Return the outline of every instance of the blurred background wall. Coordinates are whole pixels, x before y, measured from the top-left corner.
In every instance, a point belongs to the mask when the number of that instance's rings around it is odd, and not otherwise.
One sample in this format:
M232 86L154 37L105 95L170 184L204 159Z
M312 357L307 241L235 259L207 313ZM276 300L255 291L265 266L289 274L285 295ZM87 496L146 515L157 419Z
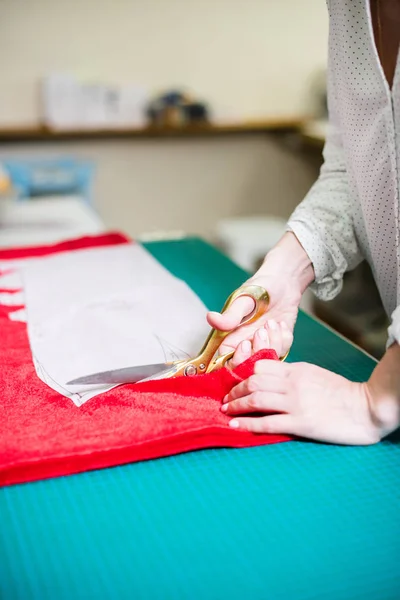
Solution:
M40 80L52 72L71 73L86 80L139 84L153 94L174 86L191 90L209 105L212 117L218 123L300 118L313 113L315 103L312 88L315 77L325 67L327 40L327 14L324 0L143 0L0 0L0 128L34 126L39 122L41 111ZM82 140L71 142L25 142L0 145L0 157L31 155L46 156L67 154L92 160L96 163L94 203L107 226L121 228L133 235L161 228L187 231L213 238L218 220L229 216L266 213L286 218L309 188L317 173L316 163L297 151L287 140L265 132L203 138L168 139Z
M0 123L36 123L39 115L38 79L53 71L71 71L85 77L118 81L135 81L155 90L174 85L190 87L211 103L214 112L219 116L239 119L298 114L308 110L305 94L308 83L318 69L325 66L327 42L327 13L325 0L185 0L0 0L0 60L1 84Z

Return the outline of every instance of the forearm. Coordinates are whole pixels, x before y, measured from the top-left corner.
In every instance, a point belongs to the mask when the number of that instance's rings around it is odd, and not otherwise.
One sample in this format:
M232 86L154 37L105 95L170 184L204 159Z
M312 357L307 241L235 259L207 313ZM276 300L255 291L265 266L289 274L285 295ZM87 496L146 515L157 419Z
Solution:
M314 271L311 260L294 234L287 231L278 243L267 255L264 260L262 265L258 271L256 276L266 277L270 274L272 269L274 274L278 273L292 282L298 289L301 295L314 279Z
M373 419L382 432L382 438L397 429L400 425L400 344L394 343L387 351L373 372L367 385L369 396L371 414Z

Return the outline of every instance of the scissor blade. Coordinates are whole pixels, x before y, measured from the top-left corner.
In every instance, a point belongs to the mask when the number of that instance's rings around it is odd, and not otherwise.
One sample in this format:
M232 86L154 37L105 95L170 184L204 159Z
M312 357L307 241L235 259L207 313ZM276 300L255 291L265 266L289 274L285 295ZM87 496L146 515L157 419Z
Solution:
M67 385L83 385L106 384L112 384L135 383L144 379L151 378L153 376L171 368L171 364L165 363L157 363L159 364L141 365L142 366L129 367L96 373L81 377L68 382Z

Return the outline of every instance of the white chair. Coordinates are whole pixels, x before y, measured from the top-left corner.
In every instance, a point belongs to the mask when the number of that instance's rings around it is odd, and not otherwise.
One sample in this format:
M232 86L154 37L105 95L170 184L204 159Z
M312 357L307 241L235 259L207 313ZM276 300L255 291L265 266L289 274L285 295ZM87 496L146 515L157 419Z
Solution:
M219 222L217 226L217 235L219 244L222 246L232 260L244 269L251 272L255 270L259 261L263 259L266 254L279 240L285 232L286 221L280 218L271 216L251 216L247 217L238 217L225 219Z
M220 245L234 262L251 274L255 271L265 256L280 239L285 232L286 226L286 221L282 218L266 215L258 216L238 217L225 219L219 222L217 226L217 240ZM303 296L300 306L304 311L312 314L314 297L310 290L306 290Z

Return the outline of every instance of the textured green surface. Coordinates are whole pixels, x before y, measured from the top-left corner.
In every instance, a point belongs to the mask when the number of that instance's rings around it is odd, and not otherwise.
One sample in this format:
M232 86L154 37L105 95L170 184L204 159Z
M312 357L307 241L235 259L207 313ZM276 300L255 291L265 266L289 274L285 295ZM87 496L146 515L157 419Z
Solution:
M348 448L297 442L240 450L225 449L209 450L0 490L0 597L24 599L204 599L253 599L400 600L400 449L398 437L372 447ZM153 254L173 272L187 281L210 308L220 308L228 294L243 281L244 273L209 246L196 240L147 245ZM310 360L358 381L366 378L373 367L373 361L305 315L300 315L291 360Z

